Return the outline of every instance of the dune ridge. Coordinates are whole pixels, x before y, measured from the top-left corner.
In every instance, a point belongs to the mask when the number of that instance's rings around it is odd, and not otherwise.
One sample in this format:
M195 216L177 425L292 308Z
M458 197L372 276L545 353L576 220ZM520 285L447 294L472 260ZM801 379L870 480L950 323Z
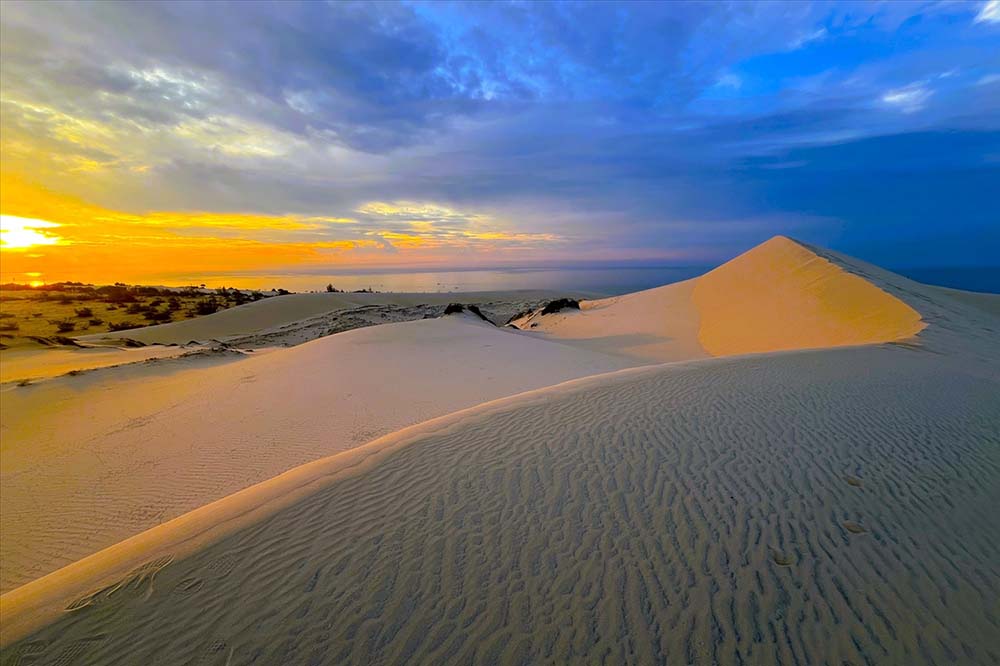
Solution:
M611 353L663 362L692 358L879 343L910 338L926 328L920 311L905 299L890 292L883 278L891 273L864 272L861 262L815 248L778 235L697 278L623 296L580 303L581 311L542 315L537 312L513 322L517 328Z
M917 310L883 290L874 282L850 272L843 267L820 256L805 246L779 235L696 279L691 298L700 315L699 344L714 356L793 349L820 348L877 343L913 337L926 326Z
M629 365L620 359L546 341L459 316L358 329L267 353L232 357L226 364L178 363L124 366L53 379L4 391L0 519L0 592L6 591L174 517L307 462L355 447L400 428L503 396Z
M149 562L105 589L70 600L58 572L47 592L68 609L13 650L80 651L97 664L121 659L183 664L194 660L347 663L502 663L587 661L717 663L933 663L960 658L970 664L994 663L1000 652L994 603L1000 582L993 555L1000 544L1000 526L984 510L1000 499L997 380L941 355L884 345L695 361L583 379L446 417L339 457L351 461L379 448L386 456L348 476L316 487L205 547L172 559L170 550L148 550ZM2 597L8 627L18 628L19 604L47 586L43 579Z
M231 308L206 316L115 333L102 333L79 337L83 342L94 343L126 337L147 344L183 344L193 341L221 340L239 336L247 336L335 311L369 306L386 305L413 307L420 305L445 305L457 299L455 293L299 293L272 297ZM558 293L545 290L515 290L491 292L468 292L461 295L466 302L481 303L492 301L534 301L557 297Z
M542 335L498 329L460 317L356 330L354 340L377 355L394 352L392 382L401 382L416 334L422 367L482 381L484 367L469 368L469 359L493 358L510 391L541 358L550 363L532 391L497 400L464 398L469 407L297 468L195 510L0 596L5 663L70 656L88 662L235 663L766 663L991 664L1000 661L999 569L1000 526L991 509L1000 501L1000 350L1000 300L927 287L841 255L779 237L720 267L703 288L694 280L530 319ZM353 337L343 334L230 366L278 373L301 355L309 368ZM760 314L719 295L753 280L762 272ZM513 360L529 342L539 345L528 363ZM554 367L578 377L555 386ZM620 370L659 357L675 362ZM457 351L463 341L471 350L492 349L482 357ZM728 329L732 340L711 337ZM295 448L297 434L280 445Z

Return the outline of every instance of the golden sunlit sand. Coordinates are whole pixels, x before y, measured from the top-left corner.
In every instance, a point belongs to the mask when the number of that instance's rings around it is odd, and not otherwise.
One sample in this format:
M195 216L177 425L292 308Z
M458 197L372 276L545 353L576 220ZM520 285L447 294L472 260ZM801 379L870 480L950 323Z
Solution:
M220 340L222 346L179 358L125 365L3 389L3 663L68 659L83 663L801 663L998 663L997 623L1000 475L1000 297L929 287L841 255L778 236L697 279L544 314L539 307L498 328L467 311L438 318L371 326L325 336L337 320L320 298L287 296L141 332L149 343ZM236 342L303 341L296 346L248 352Z

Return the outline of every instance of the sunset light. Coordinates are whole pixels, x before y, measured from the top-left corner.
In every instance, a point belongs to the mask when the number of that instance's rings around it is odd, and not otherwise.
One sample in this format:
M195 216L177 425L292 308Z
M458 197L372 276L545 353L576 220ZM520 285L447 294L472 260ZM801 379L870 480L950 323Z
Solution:
M1000 207L1000 0L46 0L0 0L0 626L0 663L80 665L437 666L492 664L997 666L1000 661Z
M0 248L7 250L25 250L36 246L55 245L64 242L59 236L40 230L57 228L61 225L43 220L7 215L0 215Z

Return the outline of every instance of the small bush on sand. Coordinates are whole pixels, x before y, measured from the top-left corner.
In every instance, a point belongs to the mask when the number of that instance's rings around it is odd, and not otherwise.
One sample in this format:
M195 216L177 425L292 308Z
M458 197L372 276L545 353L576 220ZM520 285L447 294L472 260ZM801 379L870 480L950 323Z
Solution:
M171 314L169 310L161 311L151 310L144 313L144 318L147 320L160 323L163 322L169 322L171 319Z
M194 313L198 315L207 315L215 313L220 308L220 304L216 301L214 297L208 297L208 298L200 300L195 304Z
M93 313L92 308L86 307L75 309L76 317L81 318L89 318L93 317Z
M121 321L123 322L111 323L109 325L109 331L113 332L132 329L139 328L143 326L142 324L134 323L130 321Z
M71 332L75 330L76 324L71 321L67 320L65 321L61 321L56 323L57 333L66 333Z
M15 331L19 330L19 325L15 322L5 322L2 324L0 324L0 331Z
M88 321L89 325L94 326L99 326L103 324L104 323L102 319L98 318L93 318Z

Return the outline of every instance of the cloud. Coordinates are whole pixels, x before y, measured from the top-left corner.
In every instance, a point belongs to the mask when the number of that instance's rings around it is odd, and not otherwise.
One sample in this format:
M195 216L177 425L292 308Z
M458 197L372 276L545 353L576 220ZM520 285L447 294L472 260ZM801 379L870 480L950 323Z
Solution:
M379 250L398 249L395 260L412 260L417 250L464 256L471 263L487 252L678 256L694 245L730 245L758 238L744 220L774 220L775 229L803 218L800 210L760 194L776 177L808 172L819 156L789 153L812 148L830 150L870 139L940 129L975 132L996 127L1000 101L989 81L996 49L988 30L954 28L971 17L969 5L900 3L861 4L503 3L107 3L71 4L7 2L1 17L4 72L0 139L6 172L29 177L52 191L137 220L119 231L173 233L188 242L197 237L309 246L302 256L379 257ZM934 157L942 170L953 169L951 149L944 148ZM837 180L865 166L837 163ZM980 157L962 153L966 168L978 168ZM847 233L863 233L846 219Z
M890 90L884 93L881 98L883 102L894 107L898 108L905 113L911 113L922 110L933 93L923 82L916 82L903 87Z
M991 0L983 3L975 19L976 23L986 22L989 23L996 23L1000 22L1000 0Z
M715 87L722 88L729 88L735 90L739 90L742 86L743 83L740 77L730 72L719 77L715 84Z
M807 44L825 39L828 35L827 29L824 27L820 27L793 40L789 45L788 49L795 50L801 48Z

